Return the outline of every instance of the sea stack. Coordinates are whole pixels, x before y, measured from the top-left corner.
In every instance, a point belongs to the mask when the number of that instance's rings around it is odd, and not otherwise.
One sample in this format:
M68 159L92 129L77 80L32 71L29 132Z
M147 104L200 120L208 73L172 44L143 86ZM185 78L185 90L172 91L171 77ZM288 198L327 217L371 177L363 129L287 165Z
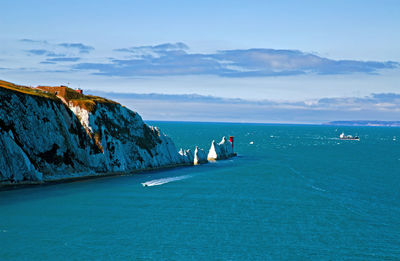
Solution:
M196 165L208 162L206 152L202 149L201 149L196 146L194 154L194 160L193 164Z
M232 144L229 140L227 140L225 136L224 136L221 141L221 142L217 144L214 140L212 141L210 150L209 151L207 158L209 161L213 161L222 159L226 159L234 156L235 155L233 151Z

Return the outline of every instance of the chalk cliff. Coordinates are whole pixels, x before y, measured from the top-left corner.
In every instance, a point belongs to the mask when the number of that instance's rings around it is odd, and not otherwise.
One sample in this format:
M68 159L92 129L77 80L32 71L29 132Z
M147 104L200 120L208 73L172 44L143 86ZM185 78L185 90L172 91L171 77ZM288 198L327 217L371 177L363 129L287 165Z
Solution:
M110 172L126 172L143 169L180 165L190 165L206 162L205 152L196 147L194 155L191 150L182 150L178 153L173 141L157 128L146 125L138 114L113 101L94 96L84 95L64 86L56 87L43 87L31 88L12 84L8 82L0 81L0 182L23 182L59 179L66 177L93 175ZM217 159L226 157L221 154ZM225 149L219 149L220 154Z

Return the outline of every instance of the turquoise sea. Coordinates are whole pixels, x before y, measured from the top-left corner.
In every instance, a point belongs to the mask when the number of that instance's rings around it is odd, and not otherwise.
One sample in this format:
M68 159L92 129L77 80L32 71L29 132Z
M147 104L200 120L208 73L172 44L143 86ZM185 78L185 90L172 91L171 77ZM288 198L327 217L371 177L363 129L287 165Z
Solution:
M0 260L369 260L400 260L400 128L285 125L152 122L172 137L178 147L188 148L196 144L208 149L212 139L219 139L224 135L235 135L235 149L239 156L233 159L205 165L150 172L128 176L110 177L70 183L25 188L0 192ZM339 141L338 136L343 131L347 134L360 135L361 141ZM142 182L149 182L154 186L142 187Z

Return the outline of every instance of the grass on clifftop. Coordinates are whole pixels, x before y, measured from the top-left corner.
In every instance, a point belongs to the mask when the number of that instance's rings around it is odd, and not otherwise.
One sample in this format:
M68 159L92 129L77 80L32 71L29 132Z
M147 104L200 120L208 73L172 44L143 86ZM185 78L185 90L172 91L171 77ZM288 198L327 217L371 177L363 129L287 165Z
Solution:
M37 96L54 100L58 100L58 99L55 95L51 93L47 93L37 89L20 85L18 85L5 81L0 80L0 88L4 88L12 91L21 93L31 95Z
M46 86L39 86L35 88L18 85L8 82L0 80L0 88L4 88L12 91L30 95L32 95L50 99L59 101L63 99L67 104L71 103L75 106L78 106L87 110L91 112L94 112L96 108L96 104L100 103L105 104L120 104L118 103L98 96L86 95L79 93L73 89L65 86L58 86L54 87Z
M75 106L78 106L82 108L91 112L94 112L96 108L96 104L100 103L105 104L120 104L118 103L101 97L89 95L86 95L79 93L75 90L65 86L52 87L46 86L39 86L36 88L56 95L63 98L67 104L71 103Z

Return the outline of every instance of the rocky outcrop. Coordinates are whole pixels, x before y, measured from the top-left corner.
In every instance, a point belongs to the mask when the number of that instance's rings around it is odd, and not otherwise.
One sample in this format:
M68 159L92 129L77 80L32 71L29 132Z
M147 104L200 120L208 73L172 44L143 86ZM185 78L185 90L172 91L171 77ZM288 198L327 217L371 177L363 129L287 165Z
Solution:
M208 161L207 158L207 156L206 152L202 149L201 149L196 146L194 154L193 164L196 165L209 162Z
M234 156L235 155L233 151L232 143L224 137L223 137L220 143L217 144L214 140L212 141L211 146L211 147L207 156L207 160L213 161L222 159L226 159Z
M181 148L179 152L180 155L184 158L186 163L190 163L194 162L194 157L193 153L190 149L184 150Z
M93 175L110 172L128 172L136 170L178 165L192 165L206 162L205 152L196 147L194 154L191 150L182 150L178 152L172 140L155 127L151 127L145 124L139 114L128 109L115 102L99 97L84 95L66 87L42 87L34 89L0 81L0 182L15 182L49 180L75 176ZM218 144L217 160L229 154L224 152L225 145Z

